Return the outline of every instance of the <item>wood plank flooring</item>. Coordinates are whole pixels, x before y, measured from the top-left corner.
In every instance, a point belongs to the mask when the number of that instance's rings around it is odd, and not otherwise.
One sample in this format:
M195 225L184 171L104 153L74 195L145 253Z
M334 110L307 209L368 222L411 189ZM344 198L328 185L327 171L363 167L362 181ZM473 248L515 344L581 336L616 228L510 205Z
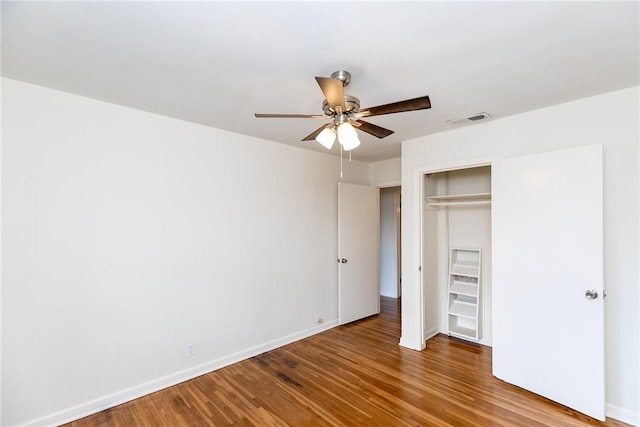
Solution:
M398 346L400 334L399 305L396 299L382 298L380 315L339 327L164 390L68 424L69 427L102 426L422 426L622 426L627 425L611 419L601 423L548 400L496 379L491 374L491 349L439 335L428 341L426 351L418 352Z

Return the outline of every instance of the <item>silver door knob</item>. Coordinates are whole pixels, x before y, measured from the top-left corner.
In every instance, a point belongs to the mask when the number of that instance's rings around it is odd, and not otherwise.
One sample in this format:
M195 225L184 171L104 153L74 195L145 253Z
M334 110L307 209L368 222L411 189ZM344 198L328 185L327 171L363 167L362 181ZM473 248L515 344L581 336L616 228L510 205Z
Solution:
M598 292L594 290L587 290L585 293L585 297L590 300L597 299L598 295Z
M349 261L347 259L343 258L339 258L338 261L340 263L345 264Z

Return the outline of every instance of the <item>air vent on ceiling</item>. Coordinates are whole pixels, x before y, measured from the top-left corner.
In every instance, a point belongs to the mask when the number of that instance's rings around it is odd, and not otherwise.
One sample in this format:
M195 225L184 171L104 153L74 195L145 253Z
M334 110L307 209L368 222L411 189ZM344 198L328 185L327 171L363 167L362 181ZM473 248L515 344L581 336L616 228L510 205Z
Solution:
M458 125L472 123L484 120L490 119L492 116L487 113L483 112L482 112L469 117L463 118L461 119L449 120L446 122L452 125Z

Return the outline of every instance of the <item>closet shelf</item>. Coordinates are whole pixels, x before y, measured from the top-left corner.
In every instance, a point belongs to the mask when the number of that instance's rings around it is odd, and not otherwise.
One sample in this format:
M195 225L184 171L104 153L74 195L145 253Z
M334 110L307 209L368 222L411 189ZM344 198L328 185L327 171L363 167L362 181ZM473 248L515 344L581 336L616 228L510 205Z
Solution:
M479 277L479 264L467 262L459 261L454 262L456 263L452 263L451 270L450 274L469 277Z
M475 304L464 302L454 301L449 308L449 314L455 315L460 317L464 317L472 319L477 319L477 304Z
M485 200L483 201L469 201L463 202L465 201L455 202L428 202L426 206L435 207L460 206L491 206L491 200Z
M427 206L435 207L458 206L487 206L491 205L491 193L474 193L473 194L441 195L427 196Z
M427 199L436 200L455 200L472 199L476 199L485 198L490 199L492 193L473 193L471 194L445 195L427 196Z
M467 296L476 297L478 296L478 287L477 283L473 283L454 281L450 288L450 293Z
M477 342L481 337L481 322L480 318L481 294L480 290L481 282L482 248L450 248L449 265L448 304L448 328L449 334Z
M449 331L450 335L457 336L462 338L471 339L475 339L476 335L476 329L465 327L458 325L450 325Z

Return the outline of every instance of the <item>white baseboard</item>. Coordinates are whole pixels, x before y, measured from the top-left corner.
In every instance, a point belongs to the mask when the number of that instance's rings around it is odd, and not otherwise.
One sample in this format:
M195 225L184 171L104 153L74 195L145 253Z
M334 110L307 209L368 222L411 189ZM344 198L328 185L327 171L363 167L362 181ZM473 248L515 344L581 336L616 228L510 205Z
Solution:
M627 409L624 409L608 403L607 402L605 411L606 417L611 418L635 426L640 426L640 414Z
M437 326L426 331L425 332L425 336L424 340L425 342L427 341L431 338L439 334L440 332L439 328Z
M67 423L158 391L247 359L319 333L337 326L338 322L336 319L308 329L256 346L202 364L144 383L63 410L25 423L19 425L35 427L53 426Z
M21 423L20 426L40 427L61 425L161 390L258 355L338 326L337 320L332 320L318 326L311 328L235 353L214 360L123 390L101 397L25 423ZM640 426L640 417L638 413L610 404L606 404L606 416L635 426ZM409 342L401 338L399 345L415 350L424 350L423 343ZM436 328L435 332L429 330L425 335L427 340L440 332Z
M414 350L420 351L424 350L425 346L424 347L424 342L415 341L411 341L403 337L401 337L399 344L401 346Z

